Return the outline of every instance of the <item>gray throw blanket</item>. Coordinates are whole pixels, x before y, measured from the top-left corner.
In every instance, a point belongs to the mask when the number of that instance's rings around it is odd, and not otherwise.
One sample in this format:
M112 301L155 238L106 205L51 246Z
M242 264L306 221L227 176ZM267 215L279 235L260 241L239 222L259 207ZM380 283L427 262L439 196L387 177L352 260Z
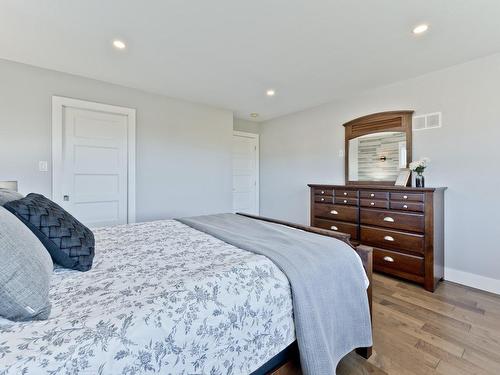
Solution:
M233 214L218 214L205 216L177 219L181 222L197 230L204 232L241 249L266 256L282 270L289 280L292 292L296 335L300 353L301 364L304 375L331 375L336 373L336 367L340 359L355 348L372 346L371 325L364 271L361 261L355 251L340 240L307 232L277 224L262 221Z

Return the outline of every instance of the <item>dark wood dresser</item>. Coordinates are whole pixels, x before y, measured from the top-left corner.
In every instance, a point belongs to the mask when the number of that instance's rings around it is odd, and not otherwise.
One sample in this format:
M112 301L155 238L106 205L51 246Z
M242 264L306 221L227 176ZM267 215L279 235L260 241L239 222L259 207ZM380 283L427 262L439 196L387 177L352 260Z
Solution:
M374 247L373 258L374 270L406 279L423 285L425 289L432 292L443 277L444 253L444 188L417 188L386 186L354 185L322 185L310 184L311 194L311 226L350 234L352 242Z

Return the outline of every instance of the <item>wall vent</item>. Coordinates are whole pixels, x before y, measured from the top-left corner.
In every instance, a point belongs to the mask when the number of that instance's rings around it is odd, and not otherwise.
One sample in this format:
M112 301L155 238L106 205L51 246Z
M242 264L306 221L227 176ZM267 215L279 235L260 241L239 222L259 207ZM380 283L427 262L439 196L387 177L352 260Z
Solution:
M433 113L415 116L413 118L413 130L416 131L422 130L433 129L442 127L442 112L437 112Z

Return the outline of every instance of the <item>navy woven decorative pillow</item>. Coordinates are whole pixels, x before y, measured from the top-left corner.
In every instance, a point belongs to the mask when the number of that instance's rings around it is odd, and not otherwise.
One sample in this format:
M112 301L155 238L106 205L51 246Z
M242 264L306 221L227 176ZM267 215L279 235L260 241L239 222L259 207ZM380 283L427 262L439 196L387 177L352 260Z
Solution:
M88 271L92 266L95 242L93 232L85 226L58 205L42 195L31 193L24 198L6 203L3 207L11 212L23 222L39 239L48 251L54 262L64 267L81 271Z

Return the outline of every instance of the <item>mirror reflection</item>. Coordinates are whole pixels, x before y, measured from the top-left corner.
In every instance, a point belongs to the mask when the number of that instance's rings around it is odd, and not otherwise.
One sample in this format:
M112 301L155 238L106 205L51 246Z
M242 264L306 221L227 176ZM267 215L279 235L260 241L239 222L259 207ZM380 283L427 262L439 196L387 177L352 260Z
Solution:
M388 181L397 180L400 168L406 168L406 132L380 132L365 135L354 139L349 140L349 181Z

